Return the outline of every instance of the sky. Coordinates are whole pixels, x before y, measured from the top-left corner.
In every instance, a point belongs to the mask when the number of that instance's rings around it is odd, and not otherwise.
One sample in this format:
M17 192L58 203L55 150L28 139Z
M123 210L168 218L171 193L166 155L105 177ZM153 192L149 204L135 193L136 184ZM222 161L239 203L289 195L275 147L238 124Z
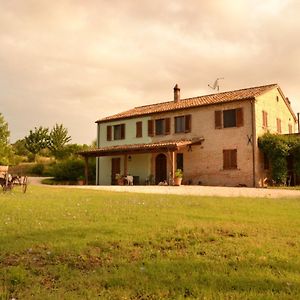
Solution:
M274 83L278 83L286 96L290 99L295 113L300 111L300 0L183 0L96 0L0 0L0 110L9 125L12 142L27 135L30 129L40 126L52 128L56 123L63 124L68 130L73 143L92 143L96 138L96 120L134 107L173 99L173 87L177 83L181 89L181 97L186 98L208 94L213 92L208 86L218 77L225 77L220 82L220 91L224 91Z

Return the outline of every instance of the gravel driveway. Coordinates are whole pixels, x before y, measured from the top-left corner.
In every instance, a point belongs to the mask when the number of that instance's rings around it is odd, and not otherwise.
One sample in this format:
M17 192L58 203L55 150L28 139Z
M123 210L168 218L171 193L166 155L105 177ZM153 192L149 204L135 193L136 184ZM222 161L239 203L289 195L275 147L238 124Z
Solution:
M224 187L202 186L72 186L72 188L87 189L108 191L121 192L147 193L156 194L165 194L188 195L211 196L234 197L264 197L271 198L290 197L294 197L300 199L300 190L271 189L255 188L233 187Z
M237 187L226 187L204 186L70 186L62 185L60 186L50 186L53 187L76 188L81 189L102 190L105 191L122 192L126 192L152 194L166 194L187 195L210 196L233 197L265 197L270 198L293 197L300 199L300 190L274 189L253 188ZM46 177L29 177L29 183L32 185L42 185L40 181Z

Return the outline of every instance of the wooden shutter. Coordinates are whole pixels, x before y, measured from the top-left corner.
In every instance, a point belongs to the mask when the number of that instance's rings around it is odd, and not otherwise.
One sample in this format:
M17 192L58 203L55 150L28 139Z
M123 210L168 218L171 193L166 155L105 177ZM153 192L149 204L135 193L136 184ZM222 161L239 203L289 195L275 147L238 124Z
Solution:
M121 139L125 139L125 124L121 124Z
M232 149L234 150L223 150L223 169L237 169L237 149Z
M142 122L140 121L138 122L136 122L136 137L142 137Z
M215 128L217 129L221 129L222 127L222 111L215 111Z
M154 136L154 121L152 120L148 120L148 136L152 136L150 137Z
M231 155L231 168L233 169L237 169L237 149L232 150L230 151Z
M268 126L268 113L264 111L262 111L263 117L263 128L269 127Z
M165 133L166 135L170 134L170 118L166 118L165 121Z
M186 132L191 132L191 115L186 115L185 118L185 132L188 133Z
M227 150L223 150L223 169L229 169L230 163L230 152Z
M292 134L293 133L293 129L291 124L288 125L289 129L289 134Z
M237 127L242 127L244 122L243 112L243 108L240 108L236 109L236 121Z
M107 141L111 141L112 139L112 126L107 126Z
M280 133L281 133L281 120L277 118L277 132Z

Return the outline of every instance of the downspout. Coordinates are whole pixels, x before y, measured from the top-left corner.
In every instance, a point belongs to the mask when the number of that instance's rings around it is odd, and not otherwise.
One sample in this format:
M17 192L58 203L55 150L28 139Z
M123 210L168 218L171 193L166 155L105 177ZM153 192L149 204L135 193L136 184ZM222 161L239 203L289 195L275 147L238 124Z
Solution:
M251 112L252 130L252 151L253 169L253 187L256 187L256 153L255 149L256 143L256 123L255 106L255 99L251 100Z
M298 129L298 133L300 133L300 114L298 111L297 116Z

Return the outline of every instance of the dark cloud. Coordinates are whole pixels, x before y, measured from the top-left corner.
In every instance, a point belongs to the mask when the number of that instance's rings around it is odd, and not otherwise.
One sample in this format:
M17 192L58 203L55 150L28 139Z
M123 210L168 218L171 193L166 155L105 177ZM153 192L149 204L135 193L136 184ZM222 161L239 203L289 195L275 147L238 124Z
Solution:
M139 105L172 99L172 86L177 83L182 87L182 97L189 97L211 92L206 85L220 75L226 78L221 84L222 90L234 89L263 84L278 82L287 96L291 99L295 111L300 111L300 93L298 87L300 76L299 38L300 24L297 14L300 9L300 1L267 0L263 1L254 0L172 1L147 0L143 1L123 1L119 0L103 1L64 0L60 1L8 1L0 0L0 97L1 111L9 123L13 139L22 138L33 126L51 126L58 122L67 126L75 142L91 142L95 137L95 119Z

